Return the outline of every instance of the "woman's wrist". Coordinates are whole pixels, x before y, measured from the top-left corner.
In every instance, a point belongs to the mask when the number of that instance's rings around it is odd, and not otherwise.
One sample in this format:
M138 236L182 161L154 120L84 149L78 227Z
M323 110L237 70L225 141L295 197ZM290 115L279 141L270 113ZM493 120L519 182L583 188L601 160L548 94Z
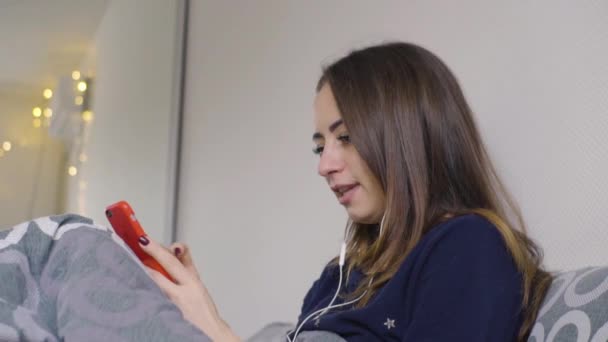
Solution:
M213 341L230 342L241 342L242 340L234 333L226 322L220 319L217 324L215 331L213 334L215 336L209 336Z

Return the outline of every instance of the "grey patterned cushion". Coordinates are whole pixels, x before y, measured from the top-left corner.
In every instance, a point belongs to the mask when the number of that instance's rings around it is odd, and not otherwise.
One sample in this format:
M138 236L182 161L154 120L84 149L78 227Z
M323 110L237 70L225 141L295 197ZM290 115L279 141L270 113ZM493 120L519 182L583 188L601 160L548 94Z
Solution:
M533 342L583 341L600 342L608 342L608 267L590 267L574 271L558 274L549 291L539 312L539 316L528 341Z
M89 219L72 215L41 218L23 223L0 233L0 342L34 341L56 342L60 341L115 342L141 341L152 342L177 341L211 341L203 333L184 320L180 311L161 291L145 272L141 263L119 238L109 229L96 225Z

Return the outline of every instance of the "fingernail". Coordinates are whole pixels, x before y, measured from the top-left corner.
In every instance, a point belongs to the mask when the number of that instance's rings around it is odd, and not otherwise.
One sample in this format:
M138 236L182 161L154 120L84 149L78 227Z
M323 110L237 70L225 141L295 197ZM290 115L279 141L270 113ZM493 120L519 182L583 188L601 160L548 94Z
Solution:
M181 253L181 249L178 247L177 246L174 250L174 252L175 256L179 256Z
M145 246L147 246L149 243L149 239L144 236L142 236L138 238L139 242L139 243Z

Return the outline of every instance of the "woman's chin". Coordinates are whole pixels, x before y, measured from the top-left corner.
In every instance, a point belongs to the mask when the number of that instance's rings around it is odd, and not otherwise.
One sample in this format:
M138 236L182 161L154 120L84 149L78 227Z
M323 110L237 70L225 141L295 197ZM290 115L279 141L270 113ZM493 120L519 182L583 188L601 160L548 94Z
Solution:
M354 208L350 207L352 208L346 208L347 213L350 219L353 223L366 224L376 224L379 222L376 218L375 220L373 215L359 211L358 211Z

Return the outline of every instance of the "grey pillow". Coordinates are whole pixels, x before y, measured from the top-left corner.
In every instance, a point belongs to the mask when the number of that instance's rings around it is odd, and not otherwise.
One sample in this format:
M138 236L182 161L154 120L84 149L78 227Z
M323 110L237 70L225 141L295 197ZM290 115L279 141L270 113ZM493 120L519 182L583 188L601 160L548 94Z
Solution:
M9 230L0 232L0 341L6 342L13 341L97 341L101 342L138 341L154 342L175 341L211 341L202 332L183 319L181 312L162 292L146 273L141 263L122 241L108 228L94 224L90 219L73 215L64 215L40 218L20 224Z
M608 267L590 267L563 273L557 275L545 298L532 332L528 341L533 342L549 341L553 342L564 341L580 341L603 342L608 341Z

